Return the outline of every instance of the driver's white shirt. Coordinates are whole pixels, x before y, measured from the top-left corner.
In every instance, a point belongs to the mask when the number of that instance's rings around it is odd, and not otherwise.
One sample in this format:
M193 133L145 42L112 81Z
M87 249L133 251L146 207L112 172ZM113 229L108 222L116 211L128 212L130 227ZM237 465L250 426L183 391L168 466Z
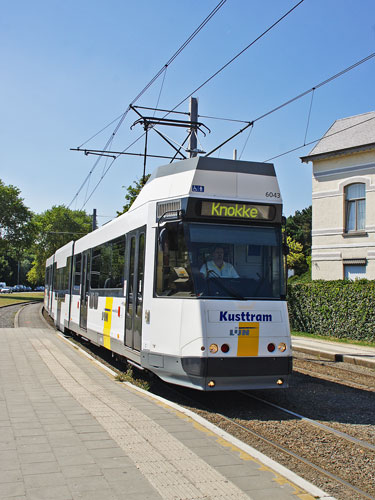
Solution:
M232 264L224 262L221 268L217 267L213 260L211 260L201 266L200 273L207 277L207 274L209 274L213 277L217 276L227 278L238 278L239 276ZM211 273L207 273L207 271L214 271Z

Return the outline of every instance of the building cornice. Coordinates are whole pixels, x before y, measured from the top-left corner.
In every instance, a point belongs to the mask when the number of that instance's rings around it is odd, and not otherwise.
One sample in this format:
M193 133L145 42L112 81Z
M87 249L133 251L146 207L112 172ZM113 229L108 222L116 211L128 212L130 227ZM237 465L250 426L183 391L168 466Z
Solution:
M304 156L300 158L303 163L307 163L311 161L322 160L341 156L345 156L351 154L367 151L375 150L375 142L372 143L346 148L341 149L319 154Z

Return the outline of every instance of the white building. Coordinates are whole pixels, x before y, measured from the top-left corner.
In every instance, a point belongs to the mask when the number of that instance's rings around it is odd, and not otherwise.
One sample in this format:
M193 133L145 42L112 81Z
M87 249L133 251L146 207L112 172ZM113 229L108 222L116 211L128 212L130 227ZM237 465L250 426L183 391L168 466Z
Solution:
M375 280L375 111L335 121L328 131L307 156L301 158L302 162L313 162L312 183L312 278L325 280L366 278Z

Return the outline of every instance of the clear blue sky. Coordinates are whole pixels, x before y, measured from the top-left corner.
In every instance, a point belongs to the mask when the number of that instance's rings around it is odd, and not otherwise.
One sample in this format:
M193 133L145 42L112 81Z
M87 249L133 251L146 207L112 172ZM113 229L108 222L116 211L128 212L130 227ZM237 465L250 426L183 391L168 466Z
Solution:
M40 213L55 204L69 204L95 162L95 157L68 150L80 145L119 115L217 4L219 0L63 0L21 0L17 2L3 2L0 23L1 90L0 147L0 177L5 183L19 186L27 206ZM375 2L371 0L305 0L296 10L217 77L197 93L200 114L244 120L252 120L375 51ZM228 0L224 6L168 69L158 106L170 109L298 2L283 0ZM307 137L308 141L321 137L336 119L375 110L375 58L351 72L315 92ZM303 144L311 99L311 95L256 123L241 159L252 161L262 161ZM116 161L85 208L90 213L96 207L100 216L114 216L123 205L126 187L142 175L143 159L123 156ZM289 215L311 204L311 165L302 164L299 157L307 154L313 146L308 146L274 161L284 201L284 214ZM240 124L202 119L212 132L205 138L200 138L203 149L209 151L240 128ZM140 126L130 129L137 116L130 112L111 145L114 150L123 150L143 132ZM81 208L108 163L103 159L71 208ZM220 158L232 158L233 147L242 152L247 136L247 131L219 151ZM137 104L147 106L156 106L162 82L161 77ZM101 150L116 125L112 125L83 147ZM152 133L148 152L170 155L168 147ZM148 173L165 161L148 160ZM163 129L178 142L182 136L171 129ZM130 151L143 152L142 139ZM178 109L188 111L188 101ZM99 224L109 219L100 217Z

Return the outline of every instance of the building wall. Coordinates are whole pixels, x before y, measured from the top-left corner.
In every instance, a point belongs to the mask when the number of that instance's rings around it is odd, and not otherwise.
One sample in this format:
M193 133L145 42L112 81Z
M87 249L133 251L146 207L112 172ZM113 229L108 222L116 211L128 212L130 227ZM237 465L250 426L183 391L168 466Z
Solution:
M312 200L312 279L318 279L331 280L344 278L344 264L349 265L359 263L366 264L365 270L367 279L375 279L375 150L365 152L355 153L313 161ZM357 234L345 233L345 187L353 183L364 183L366 191L366 219L365 230Z

